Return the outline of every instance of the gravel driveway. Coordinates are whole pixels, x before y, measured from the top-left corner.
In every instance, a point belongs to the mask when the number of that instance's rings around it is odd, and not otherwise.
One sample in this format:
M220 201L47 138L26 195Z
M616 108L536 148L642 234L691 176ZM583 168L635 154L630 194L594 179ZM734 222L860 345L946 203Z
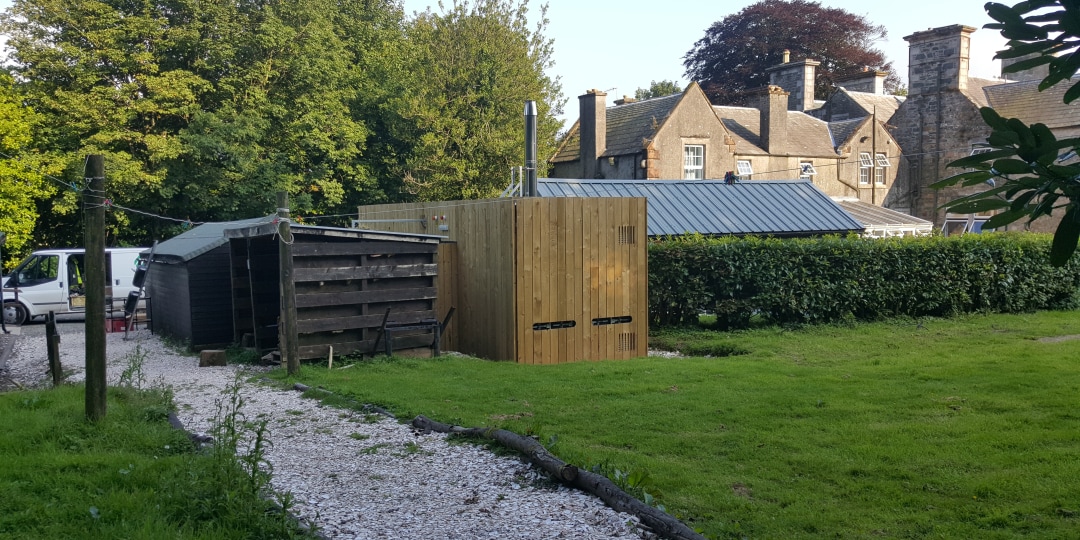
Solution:
M496 456L480 446L447 443L444 434L422 434L392 419L322 406L318 401L302 398L298 392L245 382L241 386L246 418L268 420L271 445L266 457L272 466L274 489L293 494L297 517L314 522L322 534L329 538L504 539L564 538L585 539L629 539L643 536L630 515L615 512L594 497L548 482L540 471L516 458ZM125 341L122 334L108 334L109 382L114 385L134 355L146 354L143 368L146 384L166 383L174 389L179 418L190 432L207 433L225 388L240 375L245 379L257 374L258 368L229 366L198 368L198 358L172 352L146 330L139 330ZM45 385L48 378L44 336L23 335L16 339L8 374L24 386ZM85 345L82 332L61 334L61 360L71 382L83 380Z

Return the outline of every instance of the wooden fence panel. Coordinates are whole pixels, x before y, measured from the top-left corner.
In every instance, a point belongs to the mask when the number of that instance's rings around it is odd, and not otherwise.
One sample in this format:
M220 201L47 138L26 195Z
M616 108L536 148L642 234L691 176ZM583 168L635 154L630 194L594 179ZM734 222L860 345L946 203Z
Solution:
M524 363L552 363L590 359L595 360L644 356L647 352L647 277L645 200L624 198L521 198L484 201L465 201L360 207L359 216L365 229L445 235L457 243L454 270L443 267L450 251L440 247L439 302L436 312L443 316L451 303L456 303L454 344L447 347L491 359L512 359ZM443 290L456 286L455 300L445 300Z

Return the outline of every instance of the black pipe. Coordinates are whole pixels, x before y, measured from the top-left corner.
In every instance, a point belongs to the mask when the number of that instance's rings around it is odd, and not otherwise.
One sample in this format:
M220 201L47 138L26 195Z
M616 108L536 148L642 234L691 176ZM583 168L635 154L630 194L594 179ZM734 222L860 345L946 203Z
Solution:
M535 101L530 100L525 102L524 114L525 118L525 175L523 189L523 195L531 197L538 195L537 190L537 107Z

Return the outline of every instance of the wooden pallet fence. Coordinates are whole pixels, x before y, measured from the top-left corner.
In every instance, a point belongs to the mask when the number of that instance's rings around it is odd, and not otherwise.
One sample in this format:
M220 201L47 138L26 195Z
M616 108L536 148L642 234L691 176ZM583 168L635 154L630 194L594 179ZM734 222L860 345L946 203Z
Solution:
M438 269L436 255L440 240L434 236L389 234L355 230L293 225L292 253L299 357L303 359L327 358L332 346L334 355L368 354L376 349L376 342L387 308L391 310L388 322L411 322L435 317ZM262 350L275 348L278 343L277 327L281 308L276 237L262 228L255 227L247 229L231 229L226 233L230 239L235 338L241 342L247 334ZM428 354L435 335L430 331L419 331L394 338L395 350L410 350L411 354Z

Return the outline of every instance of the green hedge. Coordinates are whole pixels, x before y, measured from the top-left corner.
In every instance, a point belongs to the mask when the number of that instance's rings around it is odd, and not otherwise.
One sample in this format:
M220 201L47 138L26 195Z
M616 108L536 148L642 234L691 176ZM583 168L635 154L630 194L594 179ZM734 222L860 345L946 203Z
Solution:
M708 239L698 236L684 236L649 243L649 305L652 325L678 325L696 321L702 312L715 312L720 329L746 327L754 314L773 324L822 323L850 320L871 320L900 316L942 316L976 311L1021 312L1043 309L1070 309L1080 306L1080 257L1075 257L1063 268L1050 267L1048 258L1051 236L1022 233L999 233L953 237L866 239L854 236L801 239L724 238Z

